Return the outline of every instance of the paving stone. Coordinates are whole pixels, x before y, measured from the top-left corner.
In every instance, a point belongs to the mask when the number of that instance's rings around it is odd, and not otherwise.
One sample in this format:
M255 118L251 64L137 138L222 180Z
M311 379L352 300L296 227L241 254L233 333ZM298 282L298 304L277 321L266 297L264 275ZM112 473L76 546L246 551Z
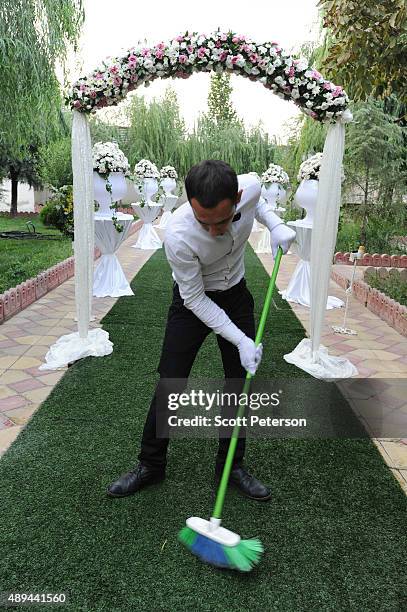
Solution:
M31 379L27 379L19 382L11 383L9 386L13 389L19 393L36 389L44 387L43 382L38 379L32 378Z
M27 404L29 400L21 395L15 395L5 398L0 399L0 411L3 412L14 408L18 408Z
M10 369L14 369L21 370L34 367L41 365L42 361L38 359L33 357L21 357L14 362L10 365Z
M5 452L14 441L16 439L22 428L22 426L15 425L0 431L0 456Z
M391 467L398 469L403 469L407 470L407 446L400 443L384 440L380 442L382 446L390 458L391 463Z

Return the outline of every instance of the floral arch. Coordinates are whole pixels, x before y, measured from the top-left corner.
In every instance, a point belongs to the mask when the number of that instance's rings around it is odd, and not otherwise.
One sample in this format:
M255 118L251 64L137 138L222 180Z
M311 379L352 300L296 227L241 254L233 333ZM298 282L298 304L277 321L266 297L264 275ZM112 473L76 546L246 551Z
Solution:
M292 57L284 52L276 42L257 44L244 36L217 31L209 36L186 32L168 43L161 42L152 47L137 46L132 48L123 56L110 58L88 75L81 78L75 83L67 100L72 108L84 112L91 112L103 107L117 104L126 97L127 93L135 89L142 84L148 85L157 78L189 78L194 72L227 71L259 82L285 100L291 100L307 114L318 121L334 121L341 117L349 102L348 97L341 87L328 82L318 71L308 67L306 60Z
M109 58L88 75L77 80L65 99L73 111L72 141L75 241L75 284L78 332L72 340L72 350L66 343L63 348L66 352L101 355L111 352L107 332L100 329L89 330L92 305L93 263L94 243L92 153L88 116L100 108L119 104L129 92L143 84L148 85L157 78L187 78L196 72L229 72L259 82L283 99L294 102L304 113L316 120L329 124L320 173L318 198L313 229L311 255L311 268L319 274L311 274L311 342L308 350L310 362L319 363L321 356L319 349L329 283L331 265L336 239L341 191L341 172L344 144L344 124L353 118L348 108L349 99L345 91L324 78L318 71L308 66L306 60L292 57L283 51L276 42L257 43L244 36L218 30L210 35L186 32L167 43L161 42L151 47L137 45L120 57Z

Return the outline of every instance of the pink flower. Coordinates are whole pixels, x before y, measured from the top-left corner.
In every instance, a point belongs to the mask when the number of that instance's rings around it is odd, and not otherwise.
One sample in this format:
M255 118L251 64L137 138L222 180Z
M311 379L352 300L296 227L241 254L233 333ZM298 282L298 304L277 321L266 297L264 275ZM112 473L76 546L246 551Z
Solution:
M237 43L239 42L239 37L237 36L233 36L232 38L232 42L236 44Z
M295 73L295 70L294 66L291 66L288 74L289 77L294 77Z
M96 91L92 90L89 94L90 97L94 99L95 97L96 99Z
M96 73L95 76L96 79L103 79L104 77L103 73L101 73L100 71Z
M165 55L164 54L163 50L159 49L158 48L155 52L155 57L158 59L163 59L161 58Z
M118 76L117 75L114 79L114 85L118 86L121 85L122 81L122 78Z
M238 56L233 56L231 60L231 62L234 66L236 64L239 58Z
M116 66L112 66L109 70L110 73L113 74L117 74L119 72L119 68Z
M79 90L83 92L84 90L85 92L86 86L83 84L82 84L79 86Z
M188 45L187 48L188 53L193 53L194 48L193 47L192 45Z
M186 63L188 58L187 57L185 54L180 54L179 57L179 61L181 64L185 64Z
M221 62L225 61L228 56L228 52L225 50L220 54L219 58Z
M325 82L323 85L323 89L330 91L332 88L331 83L329 82Z
M315 119L318 117L317 113L316 113L313 111L311 111L310 114L311 117Z
M323 78L322 77L322 76L317 70L313 69L312 72L312 76L317 79Z
M259 58L257 54L253 53L249 56L250 61L253 63L257 63Z
M143 57L149 57L151 56L150 49L146 48L142 49L141 53Z
M223 33L220 38L223 42L227 40L227 35L224 33Z
M137 58L134 54L130 54L128 58L128 61L134 63L132 62L137 62Z
M79 108L83 105L82 104L79 100L75 100L73 104L75 108Z
M332 95L333 97L337 97L340 96L343 92L343 91L342 87L338 86L335 86L332 91Z
M220 40L217 40L215 44L216 49L217 48L219 48L223 45L222 44Z
M242 48L246 53L250 53L251 51L249 45L246 44L242 46Z
M200 59L206 57L206 49L204 47L200 47L198 50L197 54Z
M182 42L184 41L184 37L181 35L178 36L174 39L178 42Z
M130 76L130 80L133 84L134 83L138 80L138 75L136 74L131 74Z

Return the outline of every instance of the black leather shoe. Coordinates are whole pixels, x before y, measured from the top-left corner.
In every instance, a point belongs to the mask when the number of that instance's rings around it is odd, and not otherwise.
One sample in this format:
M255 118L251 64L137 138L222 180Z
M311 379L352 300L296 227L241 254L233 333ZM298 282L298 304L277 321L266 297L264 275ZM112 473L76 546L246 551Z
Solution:
M164 480L165 476L165 470L154 469L139 463L134 469L124 474L116 481L110 484L107 490L107 494L112 497L123 497L131 495L143 488L149 485L158 483Z
M229 480L229 484L238 490L244 496L257 501L268 501L271 497L271 491L257 479L246 471L241 465L232 469ZM215 471L215 482L218 484L220 480L221 472Z

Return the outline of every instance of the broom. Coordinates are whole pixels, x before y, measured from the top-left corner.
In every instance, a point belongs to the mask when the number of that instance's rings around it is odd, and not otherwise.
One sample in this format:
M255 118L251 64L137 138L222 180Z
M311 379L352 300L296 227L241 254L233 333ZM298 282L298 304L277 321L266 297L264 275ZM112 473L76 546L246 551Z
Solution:
M264 550L261 541L255 538L244 540L237 534L221 526L221 515L237 443L240 427L239 422L245 411L246 405L242 400L237 413L237 423L233 430L226 459L217 493L213 514L209 521L198 517L191 517L186 520L186 526L180 531L178 538L188 549L202 561L218 567L238 570L244 572L250 571L259 561ZM256 347L261 342L269 310L282 255L282 250L279 246L276 256L255 340ZM252 376L248 371L247 373L242 393L243 397L248 393Z

